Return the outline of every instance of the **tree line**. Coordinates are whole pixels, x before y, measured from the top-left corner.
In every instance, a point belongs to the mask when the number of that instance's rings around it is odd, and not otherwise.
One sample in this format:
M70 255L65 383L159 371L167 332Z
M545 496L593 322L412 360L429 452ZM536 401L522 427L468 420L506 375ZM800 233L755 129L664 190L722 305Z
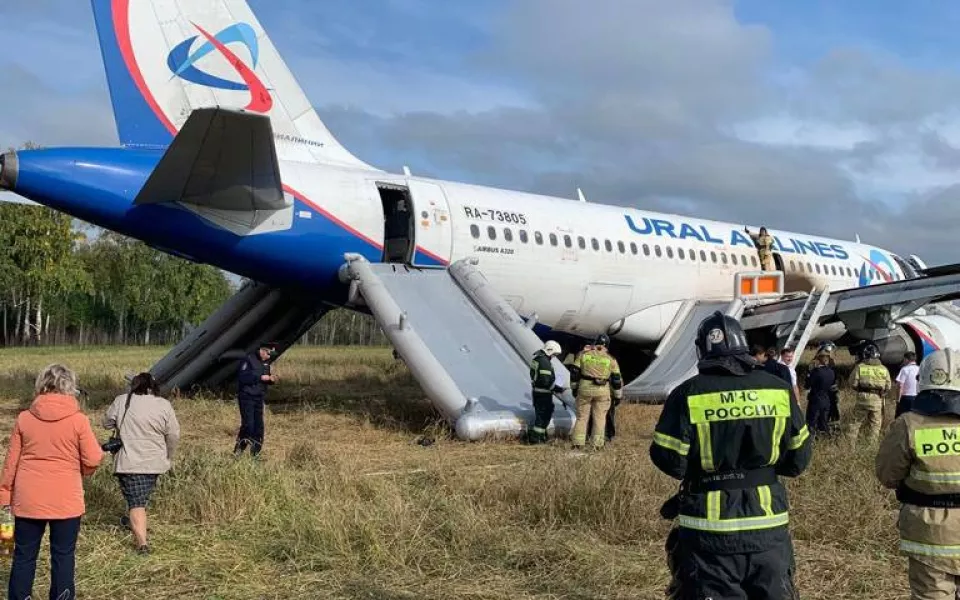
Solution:
M224 272L210 265L200 265L161 252L128 237L75 222L71 217L42 206L0 204L0 342L6 346L39 345L174 344L227 300L237 287ZM387 340L371 317L343 310L329 313L303 337L300 343L329 345L353 344L382 345Z

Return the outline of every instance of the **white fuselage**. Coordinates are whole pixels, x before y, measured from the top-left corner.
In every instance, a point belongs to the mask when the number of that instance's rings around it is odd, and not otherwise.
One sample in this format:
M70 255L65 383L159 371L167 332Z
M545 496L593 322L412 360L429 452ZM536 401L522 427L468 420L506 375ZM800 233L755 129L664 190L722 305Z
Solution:
M521 315L536 315L540 323L559 331L588 336L604 331L626 317L631 317L618 336L630 342L653 344L660 339L683 300L733 298L735 273L759 270L757 252L743 224L719 222L505 190L370 171L285 163L284 176L293 175L312 204L380 246L384 240L384 215L377 184L408 187L412 200L417 251L411 262L429 267L471 256L478 256L480 270ZM837 290L901 279L905 276L891 253L869 245L769 229L776 242L774 249L783 267L786 291L807 291L815 285Z

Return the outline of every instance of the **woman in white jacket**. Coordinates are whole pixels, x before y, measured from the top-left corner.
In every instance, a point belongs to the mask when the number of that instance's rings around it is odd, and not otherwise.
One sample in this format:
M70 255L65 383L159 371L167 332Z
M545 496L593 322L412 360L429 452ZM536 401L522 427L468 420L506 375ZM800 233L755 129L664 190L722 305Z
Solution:
M141 373L132 380L130 392L117 397L107 411L103 423L104 427L117 430L122 445L114 459L114 471L128 506L128 518L124 520L132 531L137 550L141 554L148 554L146 508L159 476L169 471L180 434L180 427L171 403L157 394L158 386L151 373Z

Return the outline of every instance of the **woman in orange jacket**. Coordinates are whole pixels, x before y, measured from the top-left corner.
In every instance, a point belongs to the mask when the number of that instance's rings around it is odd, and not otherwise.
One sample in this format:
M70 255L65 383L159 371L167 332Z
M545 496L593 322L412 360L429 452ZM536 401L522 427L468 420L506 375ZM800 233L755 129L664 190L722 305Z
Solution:
M75 374L63 365L55 364L43 369L36 381L36 397L29 409L19 414L10 441L9 449L0 479L0 505L13 512L15 519L14 541L15 546L7 597L13 600L23 600L31 597L39 549L46 527L50 526L51 580L50 598L75 598L75 551L81 518L85 511L82 477L92 475L101 462L103 453L87 417L83 413L76 398L77 386Z

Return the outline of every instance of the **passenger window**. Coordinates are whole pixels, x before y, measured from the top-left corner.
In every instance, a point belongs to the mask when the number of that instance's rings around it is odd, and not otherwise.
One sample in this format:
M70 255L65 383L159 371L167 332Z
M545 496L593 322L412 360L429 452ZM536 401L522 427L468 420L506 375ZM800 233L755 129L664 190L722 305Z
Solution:
M738 255L734 254L731 254L731 261L733 265L738 265Z
M591 241L591 245L594 251L599 251L600 248L598 240L596 238L592 238Z
M623 254L626 252L624 242L620 241L617 242L618 249L621 254Z
M637 243L631 242L630 245L631 252L634 256L638 254L638 248L636 244Z
M810 263L806 263L807 271L809 273L813 273L814 269L813 270L813 265Z
M549 237L550 245L553 246L557 246L558 244L558 239L556 235L550 232Z
M529 238L526 230L520 230L519 234L520 240L524 244L528 243Z
M509 242L513 242L513 237L512 230L508 228L504 228L503 234L504 236L505 241Z
M754 267L758 267L758 260L756 256L751 256L751 265Z
M495 227L489 225L488 230L488 236L490 240L496 240L497 236Z
M701 262L707 262L707 256L705 251L701 249L700 254L700 258Z
M610 240L605 240L604 242L604 246L607 252L612 252L613 248L612 244Z
M690 260L695 262L696 260L696 251L694 250L690 250L689 253L689 258Z
M537 245L543 245L543 238L542 233L538 231L534 233L534 238Z
M711 256L711 260L713 263L717 263L718 259L717 260L717 255L715 251L711 251L710 256Z
M643 252L644 256L650 256L650 248L647 244L643 244L642 247Z
M831 271L832 275L836 276L837 274L837 270L835 265L831 265Z
M683 259L685 259L685 251L683 248L679 248L677 252L678 252L678 258L682 260Z
M795 264L793 260L792 259L789 263L789 270L791 271L795 271Z
M565 235L564 238L564 243L565 247L570 248L572 247L572 239L569 235Z
M728 263L728 259L726 253L724 252L722 252L720 256L721 256L721 260L724 265L725 265Z
M480 235L480 231L479 227L475 224L471 224L470 228L471 234L474 239L479 239Z
M667 246L666 249L666 253L667 257L672 259L673 257L673 248L669 246Z
M654 251L657 258L662 257L662 253L661 248L659 245L654 245Z
M586 249L586 243L585 239L581 236L579 237L578 238L578 245L580 249Z

